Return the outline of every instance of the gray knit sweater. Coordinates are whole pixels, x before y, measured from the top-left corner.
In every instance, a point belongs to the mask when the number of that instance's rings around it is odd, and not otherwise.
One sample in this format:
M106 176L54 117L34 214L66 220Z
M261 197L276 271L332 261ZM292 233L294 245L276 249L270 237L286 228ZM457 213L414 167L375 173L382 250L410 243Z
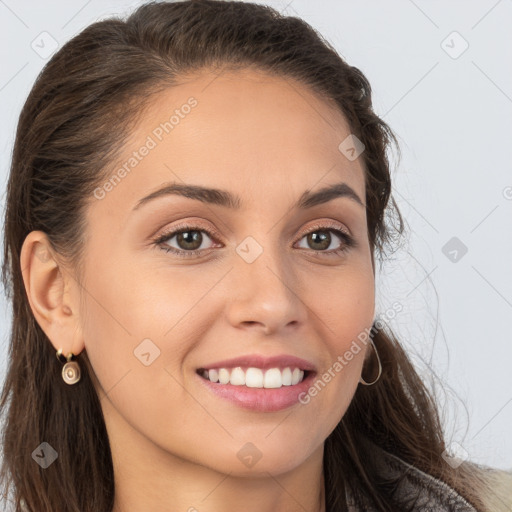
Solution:
M373 462L382 478L391 480L396 479L400 482L396 486L393 496L405 509L420 512L512 512L512 473L479 466L475 466L488 484L488 490L480 497L485 504L484 510L477 510L452 488L442 481L424 472L401 459L375 446ZM346 493L349 512L380 512L367 501L364 496L359 495L359 503L363 502L362 506L357 504L355 498L348 489Z

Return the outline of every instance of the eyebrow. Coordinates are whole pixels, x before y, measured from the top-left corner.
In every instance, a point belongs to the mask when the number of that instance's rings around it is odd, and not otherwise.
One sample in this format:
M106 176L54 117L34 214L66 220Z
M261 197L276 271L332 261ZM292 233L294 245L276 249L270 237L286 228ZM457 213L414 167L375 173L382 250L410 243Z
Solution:
M207 203L221 206L236 210L241 208L242 202L239 196L234 195L229 191L195 185L176 183L169 183L147 195L138 201L132 210L137 210L142 206L158 198L169 195L177 195ZM350 199L357 203L363 207L365 206L359 196L348 184L343 182L327 186L315 192L307 190L302 194L295 205L296 208L303 209L307 209L330 201L336 198L343 197Z

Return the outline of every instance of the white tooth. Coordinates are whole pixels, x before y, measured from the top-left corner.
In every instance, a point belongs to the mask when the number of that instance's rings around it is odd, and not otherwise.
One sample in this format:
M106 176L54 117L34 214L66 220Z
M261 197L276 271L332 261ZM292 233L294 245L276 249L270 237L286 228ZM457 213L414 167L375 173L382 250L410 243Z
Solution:
M282 384L283 386L287 386L291 385L292 381L292 374L291 369L287 367L282 372Z
M219 369L219 381L221 384L225 384L229 383L230 377L230 373L227 369L223 368Z
M246 381L245 385L248 387L263 388L263 373L261 369L257 368L248 368L246 372Z
M279 368L271 368L273 369L268 369L265 373L263 386L266 388L281 388L282 384L281 372Z
M204 370L202 375L207 378L212 382L218 382L221 384L229 384L239 386L244 385L248 387L259 388L279 388L283 386L296 385L304 379L305 371L295 367L292 372L290 366L281 370L278 368L272 368L266 371L256 368L248 368L246 372L240 367L236 367L232 369L223 368L217 369Z
M241 367L237 367L231 370L230 384L239 386L241 385L245 385L245 373L242 369Z

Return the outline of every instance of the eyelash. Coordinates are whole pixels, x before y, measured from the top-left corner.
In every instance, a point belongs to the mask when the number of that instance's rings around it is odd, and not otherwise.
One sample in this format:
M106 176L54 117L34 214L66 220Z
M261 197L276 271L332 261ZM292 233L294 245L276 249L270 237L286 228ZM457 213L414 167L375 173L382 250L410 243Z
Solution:
M180 257L186 258L200 255L209 249L187 251L174 248L164 244L163 242L167 241L178 234L190 231L196 231L206 233L211 240L215 240L216 234L207 229L202 228L201 226L184 224L173 228L172 231L164 233L155 239L153 243L159 247L167 253L172 253ZM330 225L315 225L310 230L303 234L299 240L310 234L319 231L326 231L333 232L342 240L343 245L338 249L327 251L312 251L320 254L324 254L328 256L337 256L349 251L352 248L357 247L357 243L353 237L341 230Z

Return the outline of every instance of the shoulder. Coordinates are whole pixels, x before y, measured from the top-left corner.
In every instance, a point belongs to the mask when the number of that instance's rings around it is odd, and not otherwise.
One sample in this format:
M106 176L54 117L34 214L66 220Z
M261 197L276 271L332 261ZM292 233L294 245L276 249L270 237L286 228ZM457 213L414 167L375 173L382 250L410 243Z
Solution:
M414 511L475 512L512 512L512 473L468 462L464 462L466 471L469 476L468 483L477 494L484 506L483 510L478 510L454 489L443 481L415 467L398 457L374 445L374 461L381 481L391 485L393 492L393 496L403 508ZM351 508L353 512L358 508Z
M399 502L415 511L475 512L479 512L463 497L457 491L441 480L426 473L398 457L383 450L380 450L378 466L380 474L385 478L396 478L398 483L396 487L395 496Z
M480 471L486 484L485 488L481 494L481 498L485 505L486 511L499 512L512 512L512 471L505 471L486 467L478 466L478 471Z

